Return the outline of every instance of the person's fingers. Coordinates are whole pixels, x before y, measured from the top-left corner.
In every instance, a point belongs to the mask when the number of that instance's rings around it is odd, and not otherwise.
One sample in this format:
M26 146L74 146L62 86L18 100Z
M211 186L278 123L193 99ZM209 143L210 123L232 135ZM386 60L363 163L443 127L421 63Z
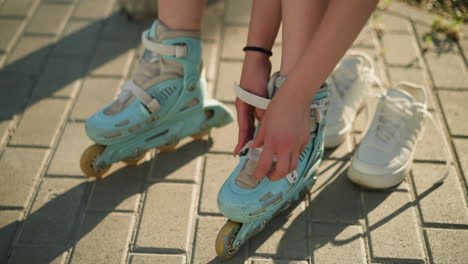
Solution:
M265 110L260 108L255 108L255 111L254 111L256 119L258 120L262 120L263 117L265 113Z
M250 144L250 148L255 148L260 147L264 145L265 135L265 129L262 127L260 127L260 129L254 139L251 145Z
M291 152L286 152L288 153L283 153L278 155L278 159L277 159L275 168L272 173L268 176L271 181L275 181L279 180L288 174L290 171Z
M259 180L263 179L267 174L270 170L271 167L273 163L274 155L273 151L269 148L265 147L262 152L258 161L257 164L256 168L253 174L253 178Z
M301 152L297 151L291 154L290 167L290 171L288 172L290 172L294 171L297 167L299 158L299 156Z

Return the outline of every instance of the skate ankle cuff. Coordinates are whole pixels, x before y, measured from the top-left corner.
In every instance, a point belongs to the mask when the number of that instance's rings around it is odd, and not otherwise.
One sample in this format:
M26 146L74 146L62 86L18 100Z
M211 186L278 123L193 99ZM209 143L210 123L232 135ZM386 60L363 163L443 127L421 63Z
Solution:
M184 45L167 45L158 43L150 40L147 35L147 31L145 31L142 35L142 43L145 48L156 54L170 56L174 56L177 58L182 58L186 57L188 52L187 51L188 47Z

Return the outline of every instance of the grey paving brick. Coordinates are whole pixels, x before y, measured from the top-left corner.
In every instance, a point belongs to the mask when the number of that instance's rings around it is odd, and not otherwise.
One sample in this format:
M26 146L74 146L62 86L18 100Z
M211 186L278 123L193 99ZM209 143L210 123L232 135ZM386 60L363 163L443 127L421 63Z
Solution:
M264 259L252 259L250 263L253 264L308 264L308 262L306 261L285 260L280 260Z
M11 16L26 16L33 10L34 10L39 0L6 0L3 4L0 9L0 15Z
M123 76L128 72L134 55L134 47L136 47L136 43L133 41L123 41L103 40L98 44L95 55L91 62L90 71L91 75L100 75Z
M414 181L416 188L415 188L421 209L423 223L459 224L463 225L468 225L468 214L462 189L460 185L456 171L452 168L448 177L440 187L434 189L434 183L442 176L445 171L445 166L432 164L414 164L412 172Z
M41 69L48 54L53 46L53 38L49 37L35 36L23 36L19 41L15 48L10 55L5 70L10 71L14 71L26 73L37 74L39 73Z
M450 133L450 134L455 135L468 135L467 125L466 121L466 117L468 114L468 109L464 106L468 99L468 92L442 91L438 92L442 107L444 113L446 117Z
M465 183L468 183L468 140L462 139L454 139L453 141L455 146L455 150L457 155L458 160L461 166L462 173L465 179Z
M282 258L304 259L309 255L306 242L307 238L307 220L304 203L300 203L297 207L293 209L289 216L285 213L279 215L270 222L261 233L251 239L251 254L256 255L261 255L278 256Z
M222 61L220 62L218 79L215 93L218 100L226 101L230 102L234 102L236 97L233 88L234 83L239 84L241 75L242 67L242 62L230 62Z
M238 127L236 119L236 113L234 105L227 105L233 114L234 118L234 121L227 125L221 128L214 129L211 133L214 143L210 151L216 151L220 152L233 153L234 149L237 144L238 136Z
M31 33L47 34L56 35L62 30L72 10L72 6L71 5L42 3L38 8L31 20L27 28L26 27L26 32Z
M428 64L428 68L432 75L434 82L435 88L442 88L446 87L453 88L468 88L468 76L466 66L460 56L456 54L450 53L438 54L434 52L427 52L425 55Z
M223 19L225 7L225 1L215 1L208 4L204 11L204 15L203 17L201 30L202 32L202 38L205 40L209 40L218 41L221 37L221 30L223 23Z
M17 228L21 217L23 212L17 211L0 211L0 263L6 263L8 259L9 255L9 251Z
M53 99L46 99L39 101L26 109L22 119L15 131L14 135L9 144L11 144L38 146L50 147L56 139L59 129L65 118L70 104L69 100Z
M90 0L80 0L78 4L74 11L73 16L79 18L94 19L94 20L106 18L110 13L113 6L116 0L102 0L98 1Z
M19 19L0 19L0 50L5 52L10 51L11 48L16 41L18 37L21 33L24 22L23 20Z
M221 56L224 59L244 59L244 53L241 49L247 44L247 40L248 26L224 26L224 38Z
M20 113L23 109L29 97L30 92L32 88L32 81L27 75L16 73L5 73L1 72L0 75L0 87L3 87L0 90L0 120L5 120L12 119L14 115Z
M314 220L329 222L348 223L358 223L360 218L361 211L360 200L360 193L359 188L351 183L347 178L347 170L349 166L349 161L327 160L322 162L319 169L320 173L317 181L312 189L312 194L310 200L310 208L311 218Z
M12 121L10 120L1 120L0 123L0 146L2 146L7 143L6 142L9 137L11 126Z
M84 180L49 178L42 181L37 197L36 195L30 214L26 218L19 240L19 244L25 245L62 246L70 242L76 229L79 210L83 205L83 199L87 184Z
M47 174L52 175L60 175L83 176L79 163L82 152L93 142L86 136L84 125L84 123L67 123L65 129L49 166Z
M95 181L95 185L91 194L88 206L88 209L102 211L114 211L118 210L131 211L136 211L140 200L144 180L149 171L150 164L149 162L145 162L136 166L124 166L124 163L119 163L112 165L115 169L103 179Z
M138 255L134 254L135 255L132 255L129 263L134 264L181 264L186 263L186 259L185 256L181 255L169 255L139 254Z
M424 261L425 256L419 230L416 216L409 193L408 187L406 183L402 183L397 188L392 191L384 192L364 192L364 198L367 214L370 236L370 253L373 260L386 259L390 258L395 259L403 259L415 261Z
M152 162L152 169L150 174L151 180L176 180L198 182L200 178L200 173L202 165L202 160L201 156L207 151L206 141L191 141L191 139L187 139L182 142L178 149L172 152L162 153L158 153Z
M460 264L465 263L468 258L468 252L466 249L466 241L468 241L468 230L435 229L426 229L425 232L427 235L429 243L429 252L431 256L434 263L441 264Z
M417 53L417 47L414 41L413 36L409 35L395 34L386 33L383 37L383 43L384 55L387 63L395 65L400 65L410 67L416 67L420 66L419 59Z
M311 245L313 252L314 263L340 264L345 263L367 263L365 247L363 237L363 232L361 226L349 226L341 224L310 223L311 229Z
M102 213L100 214L87 214L79 234L80 239L73 252L71 259L71 263L121 263L126 258L130 237L132 233L132 228L134 224L134 216L127 214Z
M195 189L193 184L186 184L157 182L148 188L140 225L135 245L138 248L160 248L169 249L179 252L187 252L192 231L192 223L194 208ZM169 221L167 216L172 216Z
M280 71L281 61L282 49L282 45L274 45L272 49L273 56L271 57L270 58L271 63L272 65L272 69L271 73L276 73L274 72Z
M352 45L355 48L359 47L366 48L374 48L374 44L371 27L367 26L363 28Z
M35 185L44 165L46 157L48 152L46 150L25 148L7 148L3 154L0 163L0 170L2 173L2 177L0 177L0 205L5 206L26 207L32 195Z
M140 42L141 38L141 33L139 25L134 21L129 20L124 14L120 13L115 13L106 19L104 27L100 35L100 39L124 40L131 40L136 42Z
M44 68L44 71L41 75L33 91L33 97L40 98L53 96L64 97L74 97L80 85L80 81L85 74L87 63L85 59L78 58L52 57L47 62Z
M228 2L227 0L227 5L225 18L225 22L229 24L229 23L234 24L248 24L250 20L250 17L252 5L252 1L246 0L240 0L235 1L233 0L229 0Z
M210 81L215 80L217 72L218 66L218 55L219 45L215 42L208 42L204 41L203 44L203 61L206 77L207 80Z
M384 26L386 32L392 32L407 33L411 33L411 30L408 18L386 12L379 12L378 14L380 21Z
M94 78L93 77L85 79L84 83L70 117L72 119L85 120L87 119L96 112L112 102L113 99L116 95L116 91L120 88L121 84L121 80L112 78Z
M443 141L448 140L444 137L442 139L440 135L432 121L426 119L426 122L423 133L421 137L416 146L414 158L415 160L432 161L445 161L446 157L445 145ZM437 120L441 120L438 117L439 113L432 113L433 117L441 124L442 123Z
M54 50L54 54L61 55L71 55L85 57L83 56L89 57L94 54L98 35L102 27L102 21L90 21L72 20L65 26L63 37L57 42Z
M222 185L237 165L239 159L234 157L230 155L223 155L210 155L206 157L204 173L203 185L201 191L200 198L201 196L199 211L206 213L219 213L217 205L217 198L218 192Z
M211 263L215 264L222 263L228 263L237 264L246 263L248 256L248 244L244 244L244 245L240 250L233 258L228 261L221 261L216 257L215 248L215 242L218 232L225 223L226 219L218 217L204 217L199 219L197 223L196 236L194 240L194 245L192 259L192 263Z
M397 15L412 19L414 21L418 23L422 23L430 25L435 17L435 15L431 13L427 12L425 12L421 9L414 6L409 5L403 2L397 2L396 1L388 5L388 10Z
M15 247L10 258L8 263L13 264L35 263L36 264L62 264L66 262L66 258L69 253L64 249L60 248L36 246L29 247Z

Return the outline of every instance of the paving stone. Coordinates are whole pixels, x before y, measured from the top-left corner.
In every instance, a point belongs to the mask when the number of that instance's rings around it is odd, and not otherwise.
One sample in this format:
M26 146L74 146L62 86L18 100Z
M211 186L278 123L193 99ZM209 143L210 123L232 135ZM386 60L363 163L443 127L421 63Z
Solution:
M238 136L238 127L236 119L236 111L234 105L227 105L233 115L234 119L231 123L221 128L214 129L211 134L214 142L212 147L210 151L230 153L229 154L233 153L234 149L237 144Z
M179 255L158 255L140 254L136 255L136 254L131 256L130 264L182 264L186 263L186 259L185 256Z
M79 18L94 19L94 20L106 18L111 11L112 7L116 0L102 0L98 1L90 0L82 0L79 1L74 13L73 16Z
M30 214L26 218L19 240L19 245L63 246L68 243L70 243L77 225L78 214L83 204L83 200L87 184L83 180L52 178L47 178L42 182L37 195L35 198Z
M431 13L423 11L423 10L417 7L409 5L403 2L400 2L394 1L387 7L388 11L406 18L410 18L417 23L422 23L430 25L434 19L435 15Z
M152 162L152 170L150 174L151 180L177 180L193 182L198 182L200 178L200 173L202 165L202 156L207 150L207 145L205 141L193 141L189 139L183 142L189 142L182 145L173 152L162 153L158 153Z
M468 241L468 230L435 229L426 229L425 232L427 235L430 249L429 250L433 263L442 264L461 264L465 263L468 258L468 252L466 249L466 241Z
M248 25L249 21L250 21L250 17L252 6L252 1L246 0L228 0L227 3L226 13L225 18L225 22L229 24L244 24Z
M206 157L204 173L203 185L202 185L199 211L206 213L219 213L217 202L217 198L218 192L223 184L227 178L238 164L239 159L234 157L230 155L223 155L210 155Z
M413 36L410 35L394 34L387 33L383 35L383 46L385 59L388 64L406 66L409 68L412 67L419 67L420 65L418 56L417 51L417 47L414 41Z
M194 246L193 250L192 263L210 263L214 264L223 263L228 263L237 264L246 263L248 256L248 243L243 245L233 258L227 261L223 261L219 260L216 256L215 249L215 243L218 232L225 223L227 219L218 217L203 217L198 219L197 225L196 236L194 240Z
M31 20L28 27L26 28L26 32L29 33L47 34L56 35L60 33L64 26L72 10L72 5L66 5L62 4L58 5L56 4L42 3L38 8Z
M242 67L242 62L232 62L220 61L219 72L216 90L215 94L217 99L220 100L230 102L234 102L236 97L233 88L234 82L239 84L241 75Z
M201 30L202 32L202 38L205 40L211 40L218 41L221 37L221 30L223 23L224 12L225 6L225 1L211 1L206 7L204 11L204 15L203 17Z
M468 135L468 131L466 125L466 116L468 116L468 109L464 106L468 99L468 92L443 91L439 91L438 93L441 103L443 111L446 117L449 129L451 135Z
M53 46L53 38L49 37L35 36L23 36L19 41L15 48L12 52L7 62L9 64L3 69L6 71L13 71L25 73L38 74L42 68L45 61L47 55Z
M134 21L129 20L123 13L113 13L110 17L106 18L105 24L100 36L101 39L124 40L132 40L138 43L141 39L141 33L138 24Z
M20 34L21 34L23 25L23 20L19 19L0 19L0 50L5 52L10 51L11 48Z
M432 164L414 164L412 170L413 178L416 188L417 198L421 208L423 223L430 223L453 224L468 225L468 213L465 202L465 198L455 169L454 170L453 166L448 177L444 182L444 184L434 189L434 183L441 178L445 170L445 166Z
M358 223L360 218L361 211L360 200L360 193L359 188L351 183L347 178L347 170L349 166L349 161L327 160L322 162L319 170L320 174L312 190L309 207L312 219L315 220L328 222L349 223Z
M84 83L70 117L71 119L84 120L88 119L93 114L107 105L111 103L121 85L121 80L112 78L95 78L91 77L86 79Z
M352 45L355 49L357 47L366 48L374 48L374 44L371 27L367 26L363 28Z
M150 186L148 189L135 246L138 248L161 248L173 250L175 252L187 252L192 230L192 222L194 210L195 189L193 184L169 183L157 182ZM167 216L172 216L169 222Z
M11 128L11 125L12 121L10 120L0 120L0 147L7 143L6 142L9 136Z
M465 179L465 183L468 183L468 140L464 139L453 139L454 144L457 155L458 160L461 166L461 170L463 175Z
M308 264L308 262L307 261L303 261L285 260L279 260L261 259L252 259L251 264Z
M34 10L39 0L6 0L3 4L0 9L0 15L9 16L28 16L29 13L33 10Z
M12 242L21 217L23 212L17 211L0 211L0 263L7 263L8 257L9 257L8 252L9 254L10 245Z
M445 136L442 139L440 135L432 121L428 120L427 119L423 133L421 137L416 146L414 158L415 160L430 161L445 161L447 157L446 156L445 145L443 141L447 140ZM438 114L432 113L433 117L437 120L441 118L437 118ZM442 123L438 121L440 125Z
M215 42L208 42L204 41L203 44L202 51L203 49L203 63L207 81L211 81L215 80L217 72L218 66L217 61L218 63L218 55L219 45Z
M26 148L7 148L3 154L0 161L0 170L2 174L0 178L0 205L5 206L20 207L25 208L31 198L35 185L44 165L48 153L47 150Z
M389 66L387 69L389 73L392 84L395 85L403 81L415 83L424 86L428 87L428 83L427 81L424 77L423 70L418 68L396 67Z
M409 193L408 186L406 183L402 183L395 189L387 192L371 192L373 191L364 192L364 199L366 207L370 234L370 253L373 260L377 261L380 259L404 259L414 261L424 261L425 257L417 220Z
M98 214L87 214L80 231L79 240L72 255L70 263L122 263L126 257L134 223L134 216L128 214L100 213Z
M35 263L36 264L61 264L66 263L67 253L65 249L50 247L34 246L29 247L15 247L10 258L8 263L13 264Z
M361 226L350 226L339 224L310 223L311 229L311 246L314 253L313 254L314 263L340 264L349 263L367 263L366 255L366 251L363 238L363 232Z
M44 99L27 108L9 144L51 147L56 138L62 123L66 116L70 102L68 100L54 99Z
M272 69L271 73L276 73L274 72L280 71L281 63L282 49L282 45L274 45L272 49L273 56L269 58L272 64Z
M134 48L136 47L136 43L132 41L125 41L103 40L98 44L95 55L91 63L90 70L89 70L92 75L99 75L122 76L126 75L129 70L134 54Z
M84 125L84 123L67 123L64 131L48 169L47 174L50 175L58 175L81 176L83 175L79 164L82 153L92 142L86 135Z
M102 179L98 181L95 181L95 185L90 197L88 209L99 211L135 211L137 210L141 195L140 194L143 190L143 183L146 175L148 174L150 166L150 162L146 161L136 166L127 166L123 163L119 163L115 164L112 172Z
M307 244L303 242L307 240L307 223L304 202L295 207L291 212L288 217L286 213L281 214L276 217L267 225L263 231L251 239L251 255L260 255L279 256L282 258L294 258L305 259L308 255Z
M378 16L381 21L380 22L384 25L385 31L386 32L391 32L406 33L410 34L411 33L411 29L408 18L403 17L393 14L386 12L378 12Z
M435 88L442 88L446 87L453 88L468 88L468 76L466 66L460 56L456 54L450 53L439 54L432 52L428 52L424 55L427 61L428 67L432 75L434 82Z
M32 81L27 75L16 73L6 73L0 72L0 86L3 89L0 89L0 120L7 120L12 119L14 115L20 113L23 109L29 97L30 92L32 88Z
M247 26L224 26L224 38L221 57L224 59L238 59L240 60L244 58L244 53L242 50L244 46L245 46L247 42L247 38L248 28Z
M94 53L98 35L102 27L102 21L92 21L72 20L65 26L63 37L57 42L54 50L54 54L59 55L70 55L84 57L91 57Z

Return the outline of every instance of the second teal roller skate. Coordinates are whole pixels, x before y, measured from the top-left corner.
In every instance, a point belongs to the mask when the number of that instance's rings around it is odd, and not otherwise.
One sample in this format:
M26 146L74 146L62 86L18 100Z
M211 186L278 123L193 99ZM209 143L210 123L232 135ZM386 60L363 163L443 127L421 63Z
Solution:
M200 31L180 31L172 30L160 22L155 21L151 28L143 33L142 40L145 50L133 75L133 79L127 81L123 84L121 92L116 100L89 118L86 122L86 131L88 136L97 143L88 148L82 155L80 163L82 170L86 176L99 178L109 169L112 163L123 161L129 164L135 164L143 157L145 152L152 148L158 148L162 151L173 149L179 140L189 136L199 139L213 127L221 127L232 121L232 117L228 109L216 100L205 98L206 83L204 79L200 78L202 69Z
M301 154L296 169L285 177L278 181L271 181L266 177L259 182L252 177L262 150L261 148L249 148L249 142L240 153L240 162L223 185L218 194L218 206L222 214L229 219L219 232L215 245L217 254L222 259L227 259L233 256L248 239L262 230L265 226L275 215L289 207L295 201L301 201L309 191L316 179L316 170L321 161L324 147L324 126L329 94L325 83L316 94L311 105L311 125L310 138L306 148ZM268 99L259 97L251 94L235 85L237 96L246 103L265 109L276 91L286 79L275 73L268 84Z

